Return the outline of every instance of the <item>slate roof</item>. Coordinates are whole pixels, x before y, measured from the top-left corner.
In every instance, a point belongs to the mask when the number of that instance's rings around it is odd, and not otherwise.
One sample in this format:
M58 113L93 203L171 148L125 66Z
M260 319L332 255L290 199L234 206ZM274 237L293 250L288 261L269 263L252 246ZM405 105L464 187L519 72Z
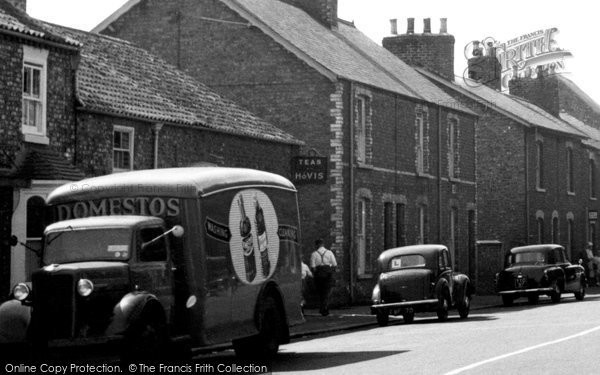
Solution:
M529 102L518 97L502 93L487 86L466 78L460 77L456 77L455 81L451 82L424 69L418 68L416 69L426 77L476 101L481 104L486 105L489 109L494 110L528 127L537 127L578 137L587 137L584 133L574 128L564 121L551 115L542 109Z
M19 158L16 169L10 177L27 180L60 180L75 181L83 179L85 177L84 173L74 166L63 156L49 146L32 144L27 144L23 154Z
M558 74L557 76L560 83L570 90L573 94L577 96L581 99L595 112L600 115L600 105L593 100L589 95L573 82L569 79L563 74ZM568 93L564 92L559 85L559 95L568 95Z
M328 28L318 22L302 10L277 0L220 0L225 4L257 26L267 32L273 32L303 57L311 60L340 78L362 83L412 98L422 100L468 113L475 114L467 108L460 108L458 102L421 76L417 72L394 55L368 38L351 24L340 20L336 31Z
M80 45L77 41L55 34L44 26L44 24L30 17L24 12L12 6L11 4L4 0L0 0L0 34L3 30L8 32L20 34L27 37L32 37L41 41L44 41L62 44L66 47L79 47Z
M596 149L600 150L600 130L586 124L580 120L570 114L566 112L561 112L559 115L561 119L567 122L578 130L587 135L588 139L584 140L583 143Z

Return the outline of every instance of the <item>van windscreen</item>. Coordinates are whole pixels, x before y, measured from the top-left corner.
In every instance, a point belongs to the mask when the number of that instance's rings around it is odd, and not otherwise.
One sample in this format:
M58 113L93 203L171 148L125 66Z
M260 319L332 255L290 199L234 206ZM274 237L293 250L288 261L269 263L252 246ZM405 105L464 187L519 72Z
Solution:
M130 247L132 242L130 229L122 228L101 228L97 229L73 230L56 231L48 233L45 238L44 259L44 264L58 264L88 261L125 261L129 259L131 251Z

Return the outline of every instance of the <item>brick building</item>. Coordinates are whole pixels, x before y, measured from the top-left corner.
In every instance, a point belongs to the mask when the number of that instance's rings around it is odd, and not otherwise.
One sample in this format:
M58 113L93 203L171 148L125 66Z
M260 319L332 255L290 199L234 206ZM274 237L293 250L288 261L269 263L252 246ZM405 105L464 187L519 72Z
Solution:
M496 59L484 57L470 60L469 75L479 81L454 77L453 59L444 59L443 54L455 40L444 30L439 34L414 34L413 22L410 18L407 34L388 37L383 40L383 45L402 59L419 66L418 71L465 106L474 110L480 116L476 126L477 204L478 215L477 237L480 245L477 254L477 285L480 293L493 293L493 276L503 265L503 252L516 245L540 243L558 243L564 245L572 259L577 260L586 240L595 237L595 232L588 227L588 212L597 210L594 188L597 177L590 180L589 167L595 159L599 137L583 125L576 127L560 118L557 111L551 112L549 107L544 109L518 97L500 93L500 66ZM536 86L531 92L537 94L545 92ZM497 241L504 248L488 245Z
M44 221L44 199L56 186L88 176L108 174L125 170L183 166L202 163L262 169L290 177L289 159L298 153L301 141L227 100L159 58L125 41L48 24L31 18L24 12L25 2L0 0L0 131L2 144L0 158L0 295L6 296L11 285L26 278L37 265L37 257L21 245L11 248L8 240L12 234L31 247L40 247Z
M473 266L476 219L474 137L475 114L431 83L412 68L369 39L351 24L337 18L337 0L231 0L183 1L131 0L93 30L132 41L178 66L194 77L306 142L301 153L325 156L328 162L328 177L323 184L299 185L304 254L308 256L316 238L323 238L335 253L341 266L337 292L338 302L367 300L376 277L375 261L381 250L400 245L419 243L444 243L451 249L457 268L466 272Z

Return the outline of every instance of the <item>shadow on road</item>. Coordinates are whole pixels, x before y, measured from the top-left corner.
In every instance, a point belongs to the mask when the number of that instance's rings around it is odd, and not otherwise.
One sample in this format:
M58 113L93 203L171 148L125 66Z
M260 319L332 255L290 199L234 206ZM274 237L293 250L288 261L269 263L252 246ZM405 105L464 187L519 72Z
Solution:
M334 367L366 361L409 352L407 351L373 351L351 352L312 352L304 353L288 352L282 351L272 363L274 372L280 372L303 371L318 370L322 370Z

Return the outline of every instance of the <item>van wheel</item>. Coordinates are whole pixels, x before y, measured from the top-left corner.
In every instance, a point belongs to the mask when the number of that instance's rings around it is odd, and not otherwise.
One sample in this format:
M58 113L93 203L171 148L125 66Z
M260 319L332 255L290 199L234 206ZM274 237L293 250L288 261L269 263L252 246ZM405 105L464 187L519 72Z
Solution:
M254 336L233 341L233 345L236 355L241 358L272 358L277 354L283 333L284 327L284 321L280 310L272 297L268 297L261 303L259 314L260 328L260 333Z
M415 313L413 309L408 309L403 315L403 319L405 324L409 324L413 323L415 315Z
M164 358L165 354L169 346L166 325L163 319L159 318L159 314L154 314L149 311L144 311L138 321L129 329L124 338L123 343L123 347L121 353L121 359L127 361L141 359L157 359Z
M509 295L502 295L502 300L503 304L505 307L509 307L513 305L514 300L513 296Z
M528 299L528 303L532 305L534 305L538 304L539 300L539 295L535 294L532 294L527 297Z
M574 293L576 300L581 301L584 299L585 295L585 285L582 279L580 282L580 286L577 292Z

